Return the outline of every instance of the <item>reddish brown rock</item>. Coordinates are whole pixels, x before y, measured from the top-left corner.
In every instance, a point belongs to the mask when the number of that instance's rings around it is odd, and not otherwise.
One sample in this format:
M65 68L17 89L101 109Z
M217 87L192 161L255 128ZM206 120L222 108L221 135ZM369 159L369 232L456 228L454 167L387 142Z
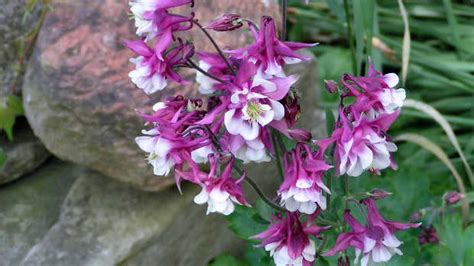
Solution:
M121 40L133 37L133 24L128 18L128 1L102 0L71 1L53 0L52 11L48 15L41 30L35 51L32 57L23 88L24 102L27 117L35 133L52 153L62 159L74 162L94 169L106 175L131 184L146 190L159 190L174 181L153 176L151 168L145 163L144 155L136 146L133 140L142 127L142 122L136 114L135 109L147 110L152 104L165 95L179 93L190 94L192 89L183 87L168 89L150 98L132 85L127 75L133 66L127 61L131 55L121 44ZM257 21L261 15L277 15L277 5L271 0L245 1L219 0L197 1L196 17L204 24L220 14L229 12L238 13ZM216 33L217 38L226 46L232 47L245 41L246 37L242 30L229 35L222 33ZM196 37L196 43L200 46L205 43L203 37Z

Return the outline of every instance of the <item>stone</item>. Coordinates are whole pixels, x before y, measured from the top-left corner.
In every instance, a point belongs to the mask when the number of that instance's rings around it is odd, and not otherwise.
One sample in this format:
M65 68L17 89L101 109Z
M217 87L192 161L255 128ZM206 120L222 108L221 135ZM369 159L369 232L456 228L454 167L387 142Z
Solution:
M79 176L84 173L84 168L56 160L51 161L33 173L19 180L0 187L0 265L5 266L14 266L19 265L21 261L35 243L41 240L46 232L55 224L58 219L61 205L75 179Z
M128 8L127 1L96 0L72 1L52 0L52 10L47 16L40 32L36 47L28 68L23 89L23 98L26 115L35 133L50 151L59 158L92 168L106 175L145 190L154 191L162 189L174 182L169 179L163 179L153 176L151 167L145 163L144 155L136 146L134 139L140 132L143 122L136 114L135 109L149 111L152 105L164 96L178 93L191 95L193 90L189 87L167 88L163 93L148 97L133 86L127 75L133 66L127 61L132 55L120 44L123 39L135 38L133 24L128 18ZM274 15L279 13L275 2L269 0L247 1L215 0L196 1L199 7L196 15L203 24L222 13L229 12L237 12L257 21L261 15ZM230 47L247 39L241 31L232 33L233 37L220 33L213 33L224 47ZM196 43L201 45L206 42L200 37L196 37ZM192 36L202 36L195 28ZM209 50L209 45L200 47Z
M27 0L17 0L13 1L9 0L0 0L1 9L0 10L0 97L4 97L6 95L17 94L21 88L21 77L17 77L18 71L20 65L19 61L26 59L29 49L25 49L21 50L21 44L25 42L27 35L38 22L41 4L36 5L31 12L27 12Z
M126 265L128 261L141 251L151 246L156 247L149 257L146 252L139 256L142 260L130 260L133 265L156 265L156 260L161 265L206 265L209 260L225 251L239 249L243 243L236 239L228 229L222 217L218 215L205 216L205 209L193 203L192 199L199 191L198 187L183 186L183 196L175 189L167 189L158 193L144 192L106 177L98 173L90 172L75 181L62 205L58 221L50 229L26 254L20 265L66 265L70 266L81 265Z
M0 135L0 146L6 154L7 158L3 165L0 166L0 185L10 182L34 170L44 162L50 155L50 154L39 140L39 139L35 137L32 131L26 123L26 121L20 121L15 128L14 133L14 139L11 143L4 134Z

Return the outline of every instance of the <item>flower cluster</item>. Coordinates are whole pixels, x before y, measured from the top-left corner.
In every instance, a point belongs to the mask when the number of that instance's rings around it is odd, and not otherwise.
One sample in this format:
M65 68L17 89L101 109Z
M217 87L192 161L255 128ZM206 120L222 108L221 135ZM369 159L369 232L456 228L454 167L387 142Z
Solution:
M284 41L278 38L275 21L270 17L262 17L259 25L237 14L227 14L212 21L203 27L190 9L187 15L171 13L171 9L193 7L193 0L136 0L130 3L139 40L125 41L125 45L138 56L130 61L136 66L129 75L133 83L148 95L166 88L170 82L181 84L189 83L180 74L182 67L196 70L196 82L202 98L187 98L181 95L170 97L154 105L152 114L141 114L147 128L135 141L146 154L156 176L166 176L173 172L179 190L183 180L201 187L201 192L194 197L194 202L200 205L207 204L207 213L232 214L237 205L250 206L245 197L241 184L245 179L258 190L254 181L240 168L242 164L267 162L273 159L281 161L282 182L277 192L280 205L266 198L266 202L279 212L273 216L269 229L255 236L270 253L277 265L308 265L321 255L331 256L350 247L354 247L358 256L362 254L362 264L388 261L393 254L401 254L394 232L416 226L385 221L381 217L373 201L389 195L376 190L362 201L368 212L366 225L360 225L347 210L343 216L352 229L350 233L341 233L334 248L324 254L316 254L316 243L321 238L319 234L331 227L315 225L328 206L327 197L332 192L323 180L333 174L332 167L336 175L360 176L365 170L375 173L390 166L396 167L390 154L398 149L387 135L388 129L398 116L405 97L405 90L395 88L399 78L394 74L383 75L370 66L368 76L360 77L345 75L341 78L341 90L333 80L327 84L331 93L339 92L341 96L337 122L331 136L321 140L311 140L310 132L296 127L301 108L294 86L299 78L295 75L285 75L285 65L299 63L310 59L299 54L298 50L316 45ZM207 30L226 32L245 27L249 28L254 41L246 47L230 50L221 50ZM177 38L175 33L189 30L196 26L215 46L216 52L195 51L192 41ZM352 104L345 106L344 102L350 97ZM283 139L291 144L284 146Z

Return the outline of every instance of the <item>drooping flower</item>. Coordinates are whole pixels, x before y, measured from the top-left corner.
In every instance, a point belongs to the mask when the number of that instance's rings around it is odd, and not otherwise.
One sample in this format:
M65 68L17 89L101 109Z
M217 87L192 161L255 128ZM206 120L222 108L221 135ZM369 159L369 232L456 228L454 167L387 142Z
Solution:
M192 56L194 52L194 47L190 44L185 44L181 43L176 47L170 49L163 60L159 58L155 51L148 46L143 40L139 40L135 41L125 41L125 45L136 54L139 56L130 60L130 61L135 64L135 69L128 74L134 84L141 89L147 94L151 94L156 92L165 88L169 79L182 84L186 82L176 73L175 66L179 64L184 64L188 58Z
M214 155L209 155L210 169L209 174L201 171L197 173L191 171L187 172L180 172L179 174L184 176L189 180L200 185L202 189L200 193L194 197L194 202L199 205L206 204L208 205L207 214L216 212L226 215L231 214L235 208L234 204L244 205L248 205L247 201L246 201L240 184L246 175L242 175L239 179L232 179L232 171L234 163L234 159L233 158L228 162L223 171L219 174L219 157Z
M243 25L242 20L240 15L236 14L225 14L211 21L205 28L210 29L216 31L231 31L242 27Z
M281 77L285 76L282 67L286 64L292 64L311 59L294 52L300 49L314 46L317 44L309 44L293 42L284 42L279 40L277 36L275 22L272 17L264 16L261 20L259 31L253 30L256 41L248 47L232 51L229 52L238 58L247 57L261 68L264 74Z
M348 91L347 96L355 96L355 102L352 106L358 113L373 113L371 116L377 117L378 114L391 114L397 112L401 108L406 97L405 89L394 89L400 80L397 75L393 73L386 74L384 75L374 69L371 63L369 65L369 73L367 77L355 77L347 74L342 77L341 82Z
M451 191L447 193L442 197L447 205L452 205L457 203L465 198L465 195L456 191Z
M186 31L193 27L193 15L185 16L170 13L169 9L185 5L193 5L194 1L192 0L136 0L130 2L131 10L134 16L137 36L145 36L147 41L156 37L157 42L155 46L155 52L160 60L163 60L163 53L168 49L174 38L173 33L179 31Z
M270 156L268 155L268 151L270 147L270 136L266 130L262 130L258 138L248 141L239 135L234 135L227 133L222 137L220 142L222 147L226 150L231 152L237 158L243 161L244 164L251 162L261 163L262 162L267 162L271 160Z
M227 64L219 54L215 53L211 53L199 52L197 54L200 60L199 63L199 67L203 70L220 79L224 81L228 81L232 78L233 74L229 68ZM218 90L225 90L227 87L214 79L211 78L198 71L196 73L196 80L199 85L199 92L203 94L211 94ZM239 62L230 58L230 62L232 63L232 67L237 68Z
M139 147L148 154L147 160L154 167L154 174L159 176L168 175L170 171L174 166L181 165L192 160L191 153L204 147L208 147L211 142L208 131L195 127L194 123L201 119L203 115L203 111L195 110L189 110L190 106L194 105L198 106L203 104L199 101L188 100L181 96L172 98L168 98L166 102L154 105L154 114L150 115L142 115L149 125L153 126L152 130L143 131L144 136L139 136L135 140Z
M344 113L341 109L339 113L340 121L340 127L334 131L332 137L336 142L335 157L337 166L336 171L339 175L347 174L350 176L359 176L365 170L370 170L376 172L390 166L395 167L392 161L390 153L397 150L396 145L389 141L385 133L389 126L395 119L398 114L388 114L381 116L374 120L369 120L364 116L356 117L354 123L350 124Z
M230 103L226 112L224 121L227 131L232 134L242 136L245 140L250 141L256 139L259 135L261 128L266 126L273 121L277 121L284 118L285 111L283 105L278 101L284 98L288 92L292 84L296 83L296 77L292 76L284 78L272 78L266 77L256 65L250 62L242 63L239 71L233 83L234 88L230 99Z
M298 213L293 213L287 212L284 218L279 214L273 217L270 227L265 231L252 237L252 238L262 240L261 246L265 247L265 250L270 251L270 255L273 257L274 261L277 266L285 266L289 265L296 266L308 265L315 260L316 254L315 242L308 237L311 236L318 237L322 231L329 229L329 227L321 227L311 224L313 219L308 219L305 223L300 222Z
M366 205L368 212L367 220L365 226L362 225L351 215L349 209L344 212L344 218L353 231L342 233L339 235L333 248L324 254L324 256L333 256L339 252L345 250L350 246L355 247L356 255L355 263L358 263L360 255L363 255L360 261L362 266L372 265L376 263L389 261L395 254L401 255L403 254L399 248L402 243L396 237L394 233L398 231L420 226L420 224L401 223L384 220L377 209L373 198L368 198L362 201Z
M307 214L313 214L319 206L322 210L326 209L326 199L323 194L323 190L330 194L329 190L324 184L322 180L323 173L331 168L324 160L324 151L312 152L308 145L299 143L293 151L285 154L284 164L285 174L284 181L278 190L278 194L281 198L281 203L288 211L293 212L298 211Z

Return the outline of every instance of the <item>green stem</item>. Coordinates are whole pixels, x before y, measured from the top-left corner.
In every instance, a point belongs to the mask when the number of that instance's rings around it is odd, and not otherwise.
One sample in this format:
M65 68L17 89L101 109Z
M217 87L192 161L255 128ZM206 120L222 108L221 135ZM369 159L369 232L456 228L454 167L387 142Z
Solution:
M347 36L352 55L353 74L357 75L357 64L355 47L353 37L352 26L350 17L349 6L348 0L344 0L344 8L346 20L347 28Z
M275 153L277 168L281 182L282 181L284 180L284 173L282 164L281 159L282 151L280 151L280 144L278 140L278 132L272 131L271 136L272 134L272 141Z
M246 174L244 180L252 187L263 201L269 206L277 211L282 212L286 212L286 209L283 208L275 203L267 197L263 191L254 180L247 175ZM244 175L244 171L239 168L237 167L239 166L234 165L234 170L240 175Z

